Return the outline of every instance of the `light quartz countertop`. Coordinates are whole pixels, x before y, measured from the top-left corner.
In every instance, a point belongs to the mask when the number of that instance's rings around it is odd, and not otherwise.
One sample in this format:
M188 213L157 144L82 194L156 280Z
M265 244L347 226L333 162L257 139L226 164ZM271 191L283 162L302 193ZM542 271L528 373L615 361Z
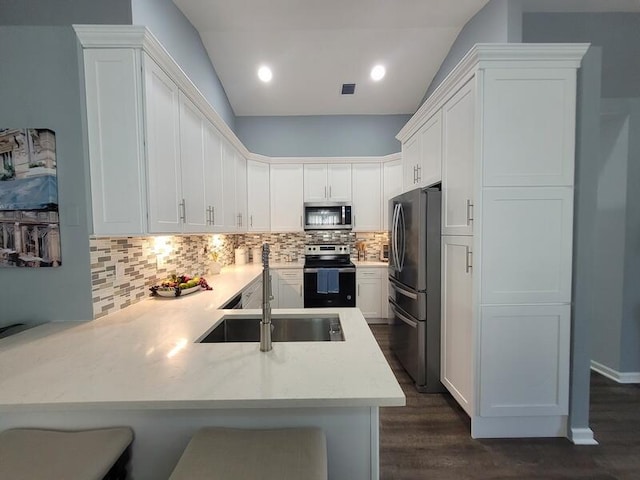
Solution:
M352 262L357 266L355 267L374 267L387 268L389 264L387 263L389 262L377 261L356 261L358 260Z
M206 277L214 291L201 291L178 298L151 298L99 319L86 322L57 322L39 326L0 341L0 411L14 411L86 409L255 408L400 406L405 404L405 397L359 309L315 309L320 314L339 314L345 342L274 342L272 352L260 352L258 343L203 344L194 342L214 327L224 315L260 314L258 310L217 310L227 301L260 276L261 266L254 263L242 266L225 268L220 275ZM310 314L314 309L273 310L274 314Z

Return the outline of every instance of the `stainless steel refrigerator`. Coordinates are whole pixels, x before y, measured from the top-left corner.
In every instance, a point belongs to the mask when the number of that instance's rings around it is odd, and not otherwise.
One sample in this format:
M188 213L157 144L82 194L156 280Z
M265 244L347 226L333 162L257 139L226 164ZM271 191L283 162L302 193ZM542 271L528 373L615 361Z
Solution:
M437 184L432 186L409 191L390 200L389 204L390 218L389 234L390 242L389 269L389 301L392 315L390 322L390 347L414 381L419 392L433 393L446 391L440 381L440 368L441 238L441 185Z

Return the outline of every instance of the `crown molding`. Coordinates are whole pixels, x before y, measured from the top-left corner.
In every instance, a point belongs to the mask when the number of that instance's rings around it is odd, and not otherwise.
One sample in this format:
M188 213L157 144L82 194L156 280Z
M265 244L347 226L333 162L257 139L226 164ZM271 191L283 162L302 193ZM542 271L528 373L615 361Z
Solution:
M585 43L573 44L560 44L556 43L540 44L487 44L481 43L474 45L456 66L445 78L396 136L399 141L404 142L412 136L423 124L430 117L450 98L451 94L457 90L480 70L491 68L566 68L575 69L579 68L583 57L590 45Z

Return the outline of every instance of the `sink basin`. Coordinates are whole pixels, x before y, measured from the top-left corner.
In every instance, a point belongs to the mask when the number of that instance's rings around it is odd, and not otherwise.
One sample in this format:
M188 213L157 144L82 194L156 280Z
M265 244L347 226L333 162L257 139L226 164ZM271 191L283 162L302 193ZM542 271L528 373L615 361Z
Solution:
M323 316L319 315L307 316L283 315L273 314L272 319L272 342L308 342L331 341L344 341L340 321L338 315L329 315ZM258 342L260 341L260 326L261 316L257 315L231 315L223 317L221 322L212 330L199 339L196 343Z

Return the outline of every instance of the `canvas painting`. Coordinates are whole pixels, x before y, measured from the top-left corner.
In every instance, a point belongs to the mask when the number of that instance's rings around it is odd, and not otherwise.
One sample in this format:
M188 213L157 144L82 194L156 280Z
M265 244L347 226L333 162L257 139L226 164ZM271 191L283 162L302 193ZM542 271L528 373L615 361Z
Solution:
M61 265L61 255L59 226L55 132L45 128L7 129L0 129L0 267L56 267Z

